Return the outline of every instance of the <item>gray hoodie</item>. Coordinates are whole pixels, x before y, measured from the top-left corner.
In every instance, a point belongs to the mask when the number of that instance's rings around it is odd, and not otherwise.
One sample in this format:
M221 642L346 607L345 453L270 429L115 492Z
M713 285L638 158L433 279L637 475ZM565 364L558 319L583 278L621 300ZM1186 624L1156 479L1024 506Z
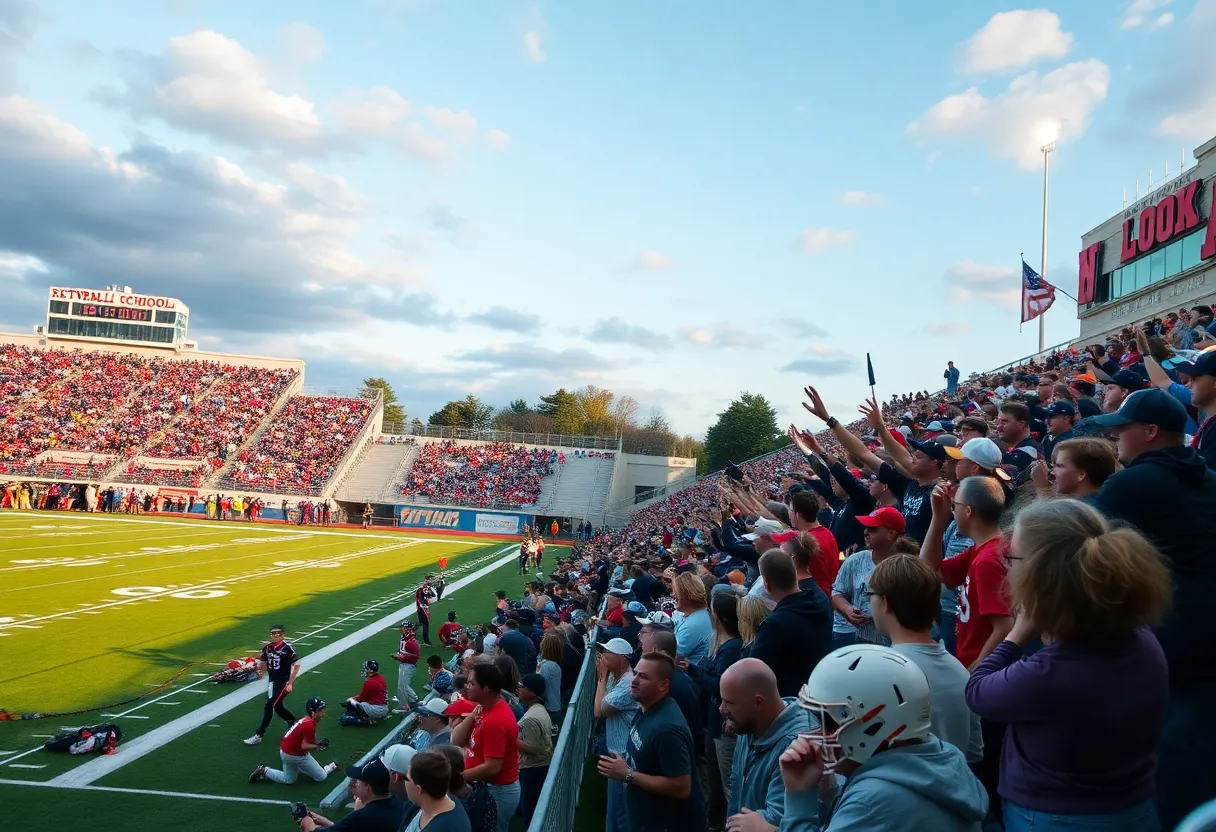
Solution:
M818 789L785 794L785 815L779 827L780 832L837 832L862 829L871 832L979 832L990 803L984 788L970 771L961 751L929 734L925 742L893 748L876 754L848 778L834 804L826 827L820 825Z
M742 808L747 808L762 814L767 822L775 826L780 824L784 813L785 791L779 768L779 757L790 745L799 733L808 733L819 726L812 713L799 705L796 698L783 698L786 707L762 736L739 735L736 746L732 767L727 817L739 813Z

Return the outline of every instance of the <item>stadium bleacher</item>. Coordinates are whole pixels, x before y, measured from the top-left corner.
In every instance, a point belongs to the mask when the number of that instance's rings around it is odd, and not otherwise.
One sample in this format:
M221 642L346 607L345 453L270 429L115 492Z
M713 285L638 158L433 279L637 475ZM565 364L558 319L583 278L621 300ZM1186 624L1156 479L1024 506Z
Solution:
M545 449L529 449L501 442L481 444L460 444L449 442L423 445L407 477L407 483L401 491L407 498L421 496L431 501L463 505L488 506L494 505L513 506L535 505L541 492L541 481L552 473L562 457L557 451Z

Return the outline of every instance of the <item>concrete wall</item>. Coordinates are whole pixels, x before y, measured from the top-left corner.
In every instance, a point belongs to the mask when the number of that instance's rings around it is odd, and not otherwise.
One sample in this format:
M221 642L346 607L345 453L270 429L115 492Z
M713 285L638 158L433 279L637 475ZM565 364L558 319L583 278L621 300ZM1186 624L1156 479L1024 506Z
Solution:
M1078 308L1080 331L1078 343L1094 343L1128 325L1186 307L1211 303L1216 297L1216 256L1176 275L1104 303L1085 304ZM1082 250L1100 241L1102 245L1095 275L1106 275L1120 268L1123 227L1126 219L1136 219L1138 227L1141 211L1198 180L1200 225L1188 233L1201 232L1207 228L1213 205L1213 190L1216 185L1216 137L1195 150L1196 165L1125 208L1083 236ZM1058 283L1070 293L1077 284L1070 280Z
M695 458L678 458L622 453L618 457L607 503L609 509L624 504L631 504L637 487L657 488L682 479L695 477L696 463Z

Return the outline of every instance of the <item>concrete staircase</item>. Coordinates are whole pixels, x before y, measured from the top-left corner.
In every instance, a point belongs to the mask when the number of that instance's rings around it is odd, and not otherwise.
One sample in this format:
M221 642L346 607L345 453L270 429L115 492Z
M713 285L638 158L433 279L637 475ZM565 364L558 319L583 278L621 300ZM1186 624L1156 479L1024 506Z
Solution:
M612 458L600 458L576 457L567 452L565 465L561 467L554 479L557 481L544 512L556 516L596 520L602 513L609 493L616 460ZM543 488L538 504L538 510L545 505L545 493Z
M357 502L394 502L402 499L400 486L419 453L419 445L372 444L357 465L337 488L333 497L338 500Z

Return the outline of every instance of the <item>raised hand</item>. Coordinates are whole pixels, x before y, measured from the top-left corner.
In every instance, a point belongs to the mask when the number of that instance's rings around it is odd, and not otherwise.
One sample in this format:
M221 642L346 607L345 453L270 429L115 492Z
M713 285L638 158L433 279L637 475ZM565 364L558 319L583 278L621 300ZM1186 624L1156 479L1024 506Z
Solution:
M953 510L953 501L955 490L955 486L949 483L943 482L934 488L931 497L932 512L936 516L949 516Z
M878 432L883 426L882 412L875 399L871 398L866 400L859 408L859 412L865 417L867 422Z
M1049 490L1051 487L1051 482L1048 467L1046 462L1041 456L1032 464L1031 475L1036 487L1041 490Z
M786 789L791 792L803 792L816 788L822 779L824 771L823 759L820 749L807 738L799 735L781 755L779 759L780 773Z
M812 448L803 435L792 423L788 427L787 434L791 441L804 456L808 455L812 452Z
M811 403L804 402L803 405L807 410L818 418L825 422L830 418L829 414L820 395L813 386L807 386L804 391Z

